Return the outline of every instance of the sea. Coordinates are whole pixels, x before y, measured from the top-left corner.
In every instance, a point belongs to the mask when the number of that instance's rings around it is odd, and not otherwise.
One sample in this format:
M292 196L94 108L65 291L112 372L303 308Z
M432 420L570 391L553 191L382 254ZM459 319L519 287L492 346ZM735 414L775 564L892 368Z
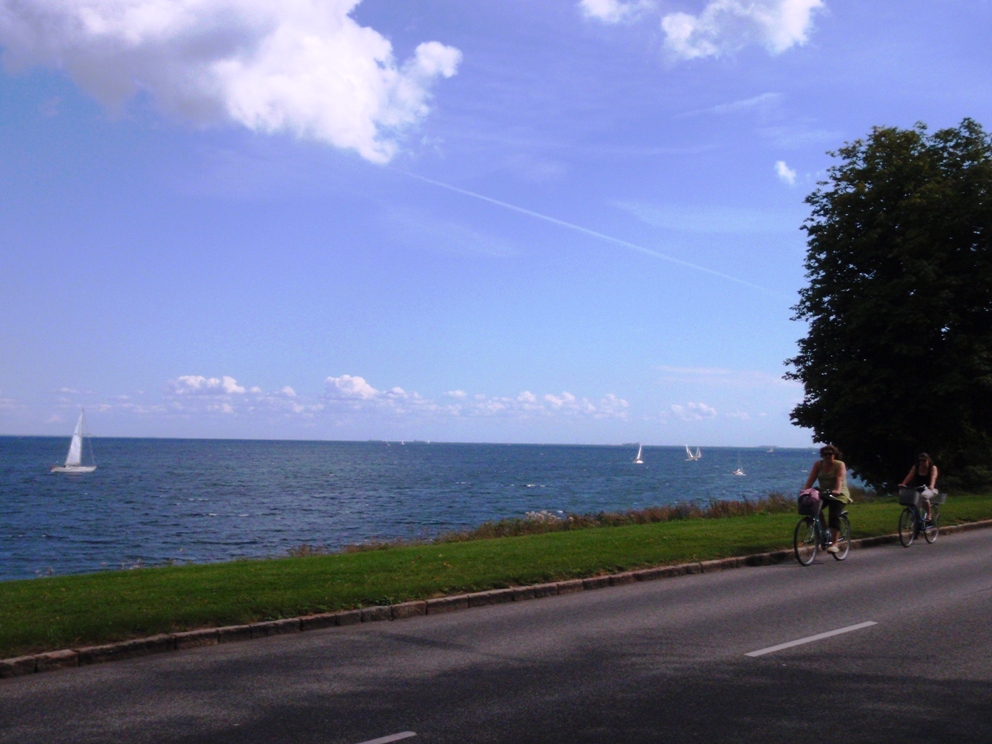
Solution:
M700 461L687 461L685 447L643 447L643 464L633 464L638 445L598 446L361 441L356 442L95 438L89 441L99 468L91 474L51 474L48 467L65 459L69 438L0 437L0 581L158 565L224 561L232 559L283 556L302 545L332 549L374 541L430 538L444 532L468 529L490 520L524 517L528 512L583 513L631 510L674 503L763 497L772 492L797 493L816 458L813 448L703 448ZM732 475L739 465L746 475Z

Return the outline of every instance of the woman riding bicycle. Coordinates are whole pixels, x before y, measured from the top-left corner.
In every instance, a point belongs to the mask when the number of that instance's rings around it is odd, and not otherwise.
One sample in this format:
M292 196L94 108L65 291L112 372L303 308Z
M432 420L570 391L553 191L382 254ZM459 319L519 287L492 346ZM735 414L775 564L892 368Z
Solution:
M926 520L931 522L932 518L930 499L937 493L935 485L938 474L938 469L926 452L918 454L917 463L911 469L900 485L916 489L923 489L921 492Z
M838 448L828 444L820 449L821 459L814 464L803 489L810 489L816 480L821 496L827 496L824 501L828 511L828 521L831 537L831 545L827 548L827 552L836 553L840 550L837 545L840 532L840 514L844 505L852 502L846 479L846 464L840 460L841 454Z

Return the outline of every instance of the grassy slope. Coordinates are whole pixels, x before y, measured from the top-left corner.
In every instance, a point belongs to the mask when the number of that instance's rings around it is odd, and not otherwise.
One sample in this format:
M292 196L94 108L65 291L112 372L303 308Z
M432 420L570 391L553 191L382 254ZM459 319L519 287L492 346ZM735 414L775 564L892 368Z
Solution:
M471 591L579 577L654 565L748 554L790 547L795 514L760 514L755 516L681 521L572 531L509 538L395 548L368 552L101 573L0 583L0 658L36 651L76 646L192 628L233 624ZM900 507L893 502L858 504L851 508L854 537L894 533ZM942 507L943 524L992 518L992 495L956 497Z

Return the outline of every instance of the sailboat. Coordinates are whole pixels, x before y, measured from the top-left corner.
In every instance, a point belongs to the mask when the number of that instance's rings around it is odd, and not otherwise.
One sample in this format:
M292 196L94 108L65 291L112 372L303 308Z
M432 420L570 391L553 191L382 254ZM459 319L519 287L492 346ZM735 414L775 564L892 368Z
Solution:
M638 444L638 449L637 454L632 464L643 464L642 453L643 455L643 448L641 444Z
M82 465L83 444L85 427L83 410L81 408L79 418L75 428L64 465L56 465L51 467L51 473L89 473L96 470L95 460L90 449L91 460L95 461L93 465Z
M695 454L691 451L688 445L685 445L686 453L686 459L689 461L696 461L701 459L702 455L699 447L696 448Z
M738 454L737 467L733 472L732 475L737 476L744 476L747 474L743 471L741 463L740 456Z

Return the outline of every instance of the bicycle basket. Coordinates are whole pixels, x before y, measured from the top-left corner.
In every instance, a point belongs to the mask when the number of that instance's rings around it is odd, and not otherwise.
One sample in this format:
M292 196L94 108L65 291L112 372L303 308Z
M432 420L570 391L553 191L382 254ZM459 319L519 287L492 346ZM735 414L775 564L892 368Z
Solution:
M943 504L946 502L947 494L943 492L936 491L930 499L931 504Z
M822 502L816 489L807 489L800 493L797 500L798 510L800 515L816 517L820 513L822 506Z
M899 486L898 499L900 504L906 506L913 506L920 507L922 500L922 495L914 488L906 486Z

